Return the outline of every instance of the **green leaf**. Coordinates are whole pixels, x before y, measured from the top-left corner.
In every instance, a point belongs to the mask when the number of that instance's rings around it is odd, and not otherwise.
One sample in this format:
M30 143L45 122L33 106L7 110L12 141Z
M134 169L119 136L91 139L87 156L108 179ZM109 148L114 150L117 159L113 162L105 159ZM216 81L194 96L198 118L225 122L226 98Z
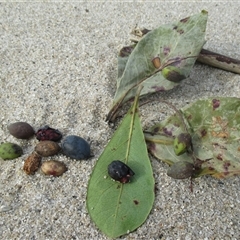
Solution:
M153 92L169 90L178 85L180 81L188 76L205 42L204 38L207 20L207 11L202 11L201 13L181 20L176 23L163 25L158 28L153 30L148 33L138 42L136 46L125 47L120 53L118 60L118 71L117 88L114 99L113 104L108 116L108 120L112 120L116 111L122 104L135 96L139 84L143 84L143 90L141 91L141 95L145 95ZM161 63L161 67L156 69L152 61L155 57L158 57Z
M221 97L219 98L212 98L203 100L199 100L190 106L183 108L181 111L188 124L189 131L192 137L192 140L194 152L197 158L202 160L211 159L201 164L201 170L197 173L196 177L203 175L209 174L217 178L224 178L239 175L240 173L240 98L235 98ZM185 153L179 156L174 153L173 141L176 136L185 130L183 125L178 115L175 114L167 119L157 124L148 130L146 131L145 138L148 143L149 150L154 156L170 165L176 162L181 161L193 162L190 154Z
M145 221L152 207L154 200L154 181L153 174L139 117L138 108L138 97L136 97L134 103L118 128L97 162L95 166L88 185L87 200L87 206L89 214L100 230L104 232L108 236L114 238L135 230L138 227ZM126 164L134 171L135 175L131 177L130 182L124 184L112 180L108 174L107 170L108 166L113 160L120 160Z

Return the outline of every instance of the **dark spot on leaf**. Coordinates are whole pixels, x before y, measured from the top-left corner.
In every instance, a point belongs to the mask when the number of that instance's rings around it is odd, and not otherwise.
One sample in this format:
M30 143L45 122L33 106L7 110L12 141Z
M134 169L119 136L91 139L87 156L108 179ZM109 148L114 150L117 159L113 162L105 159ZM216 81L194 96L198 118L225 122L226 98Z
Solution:
M223 165L224 170L227 172L228 172L228 169L231 164L229 162L225 162Z
M202 129L201 132L201 136L203 137L207 135L207 133L206 129Z
M120 187L120 185L117 185L117 189L121 188Z
M170 47L165 46L163 50L163 53L166 57L170 52Z
M213 110L214 110L220 106L220 100L214 99L212 100Z
M133 200L134 204L137 205L139 204L139 201L135 200Z
M174 25L173 30L176 30L177 28L177 26L175 26Z
M159 131L159 127L155 127L153 130L154 133L157 133ZM239 150L240 152L240 148L239 146Z
M154 143L150 142L149 141L147 146L149 151L155 151L156 149L156 145Z
M189 19L191 17L187 17L185 18L180 20L180 22L186 23Z
M168 128L163 128L163 131L166 135L171 136L172 136L172 131L167 129Z
M176 31L180 34L183 34L184 32L184 30L180 29L179 29Z
M227 148L225 146L221 145L218 143L213 143L213 146L216 147L220 148L221 149L227 150Z
M207 168L211 171L212 171L216 170L212 167Z
M222 155L223 154L218 154L217 157L217 159L222 161L223 160Z
M112 148L111 151L116 151L116 148Z

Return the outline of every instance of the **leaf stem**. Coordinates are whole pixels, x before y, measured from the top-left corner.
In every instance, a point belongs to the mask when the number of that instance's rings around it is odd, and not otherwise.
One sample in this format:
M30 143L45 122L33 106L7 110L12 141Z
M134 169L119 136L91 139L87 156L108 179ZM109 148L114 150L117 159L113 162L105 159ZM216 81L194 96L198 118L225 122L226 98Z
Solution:
M138 108L138 102L141 90L142 90L143 86L141 85L140 85L137 90L137 91L134 101L132 109L132 116L130 125L129 138L127 147L126 152L126 163L127 163L129 156L131 142L133 130L134 130L133 125L134 125L135 115Z

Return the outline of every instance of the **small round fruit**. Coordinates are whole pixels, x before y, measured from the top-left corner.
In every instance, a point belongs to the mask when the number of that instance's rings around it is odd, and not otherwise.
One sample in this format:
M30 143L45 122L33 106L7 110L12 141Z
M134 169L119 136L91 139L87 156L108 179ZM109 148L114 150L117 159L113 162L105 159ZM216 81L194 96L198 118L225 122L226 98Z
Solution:
M41 165L41 170L45 175L49 175L56 176L54 177L61 176L65 171L66 173L67 169L66 165L62 162L54 160L49 160L51 161L47 161L43 162L42 167Z
M174 151L177 156L181 155L187 151L190 151L192 147L192 139L190 134L188 133L180 133L174 140L174 144L173 142L174 147Z
M8 143L2 143L0 146L0 157L5 160L10 159L8 160L14 159L22 155L23 153L23 152L22 148L18 145L14 143L6 142Z
M61 149L59 145L55 142L51 141L41 141L36 145L35 150L38 154L44 157L52 156L58 153Z
M44 141L48 140L57 142L61 140L62 136L61 132L56 129L52 128L51 128L47 125L45 126L40 128L36 133L36 138L40 141Z
M82 138L78 136L74 135L70 135L65 138L62 143L62 149L64 154L68 157L79 160L86 159L90 158L91 154L90 153L90 146L88 142Z
M25 160L24 164L23 169L24 170L26 174L31 175L29 174L34 174L38 169L41 162L42 157L38 154L38 153L34 152L32 154L28 156L29 157Z
M167 174L169 176L175 179L185 179L193 176L194 170L194 165L192 163L184 161L179 161L175 163L168 169Z
M129 166L128 166L124 163L118 160L116 160L114 161L108 165L108 173L111 178L122 183L128 183L130 181L130 177L134 175L135 173L131 170Z
M186 78L186 76L182 74L180 69L176 67L172 66L168 66L162 69L162 74L167 80L177 83Z
M16 122L11 124L7 127L10 133L10 134L19 139L28 139L34 135L34 130L31 125L25 122Z

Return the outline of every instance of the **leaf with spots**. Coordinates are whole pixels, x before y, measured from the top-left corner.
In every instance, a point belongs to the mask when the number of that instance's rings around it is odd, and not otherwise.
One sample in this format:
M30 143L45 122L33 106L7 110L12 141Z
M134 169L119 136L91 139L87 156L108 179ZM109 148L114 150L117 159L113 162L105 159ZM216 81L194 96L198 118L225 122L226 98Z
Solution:
M117 88L112 107L106 119L113 122L120 107L127 101L135 97L138 86L142 83L143 89L140 95L144 95L156 92L169 90L178 85L180 81L188 77L193 66L205 42L205 32L207 20L207 12L203 10L201 13L192 16L181 20L176 23L163 25L149 32L134 46L126 47L121 50L118 59L118 71Z
M151 210L154 199L154 181L153 174L141 125L138 110L138 94L132 106L113 136L98 160L95 166L88 185L87 198L87 205L88 211L92 219L101 231L111 238L115 238L132 231L139 227L146 219ZM108 174L108 165L115 160L119 160L129 166L134 173L130 178L130 182L126 183L122 183L119 181L114 181Z
M194 153L197 159L208 160L203 162L200 169L195 176L196 177L209 174L217 178L225 178L233 176L240 175L240 98L220 97L218 98L212 98L203 100L199 100L191 105L184 108L181 111L187 125L189 133L191 134ZM176 136L185 131L183 124L178 114L175 114L167 119L157 124L146 131L145 138L147 142L149 150L154 156L170 165L179 161L186 161L191 163L193 160L191 154L187 153L187 152L179 156L174 153L173 141Z

